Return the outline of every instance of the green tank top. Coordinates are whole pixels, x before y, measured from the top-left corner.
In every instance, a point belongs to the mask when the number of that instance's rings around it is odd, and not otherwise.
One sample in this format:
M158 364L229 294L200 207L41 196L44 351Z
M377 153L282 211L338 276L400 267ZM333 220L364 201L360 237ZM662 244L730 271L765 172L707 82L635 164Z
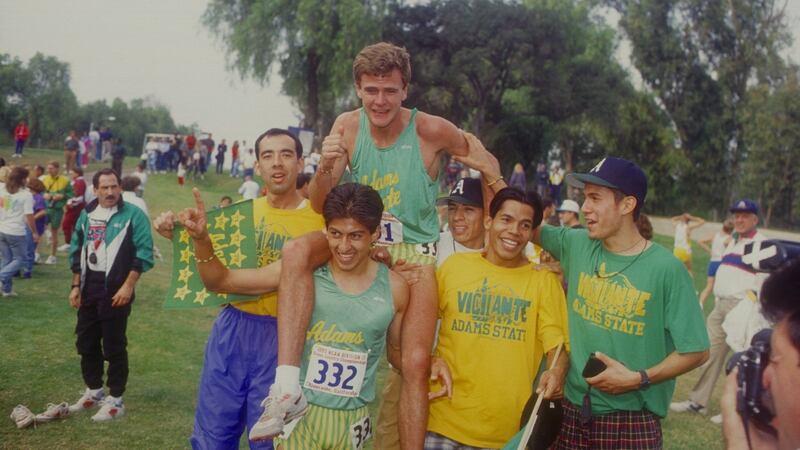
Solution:
M438 218L436 213L435 204L438 191L438 180L432 180L426 170L422 160L421 151L415 123L416 109L412 110L408 126L403 130L395 143L385 148L378 148L373 141L367 116L362 107L360 114L359 128L354 151L350 165L354 181L373 187L382 197L385 211L396 217L402 225L402 242L418 244L438 241ZM390 243L393 239L400 243L396 236L387 235L382 225L382 238Z
M378 364L384 354L387 330L394 316L394 306L388 269L385 265L379 264L376 278L366 291L353 295L340 291L327 264L314 272L315 304L304 347L300 378L305 395L310 403L330 409L349 410L363 407L375 399L375 381Z

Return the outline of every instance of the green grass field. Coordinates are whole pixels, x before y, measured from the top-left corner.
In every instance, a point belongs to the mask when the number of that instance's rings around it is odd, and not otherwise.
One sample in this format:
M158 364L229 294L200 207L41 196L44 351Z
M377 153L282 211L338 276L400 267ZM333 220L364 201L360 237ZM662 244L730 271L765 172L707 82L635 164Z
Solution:
M187 448L192 427L196 393L206 340L217 311L214 307L185 311L166 311L161 308L169 281L172 252L168 242L157 236L153 238L165 257L140 280L128 330L130 366L131 370L125 399L127 411L125 417L111 423L95 424L90 419L90 413L79 414L58 422L20 430L7 418L14 406L24 403L36 413L43 411L48 402L75 401L84 390L74 343L75 311L69 307L67 299L70 277L65 254L60 254L56 266L36 265L32 280L15 280L14 288L20 295L14 299L0 298L0 410L6 417L0 424L0 448L15 449L63 448L68 449L131 448L152 449ZM701 417L671 414L663 423L665 448L714 450L724 448L720 428ZM150 176L144 196L152 217L168 209L175 210L192 205L190 182L181 190L173 174ZM240 181L211 174L197 184L209 206L215 204L222 195L234 195ZM20 160L9 159L12 149L5 147L0 152L9 162L19 164L44 163L50 159L62 159L62 151L26 149L26 157ZM708 255L697 247L694 253L695 283L698 291L703 289ZM691 373L679 379L675 398L683 400L697 377ZM655 241L671 247L671 239L659 236ZM128 172L137 161L129 157L124 167ZM711 413L718 413L718 402L711 404ZM93 165L88 170L93 171L101 166Z

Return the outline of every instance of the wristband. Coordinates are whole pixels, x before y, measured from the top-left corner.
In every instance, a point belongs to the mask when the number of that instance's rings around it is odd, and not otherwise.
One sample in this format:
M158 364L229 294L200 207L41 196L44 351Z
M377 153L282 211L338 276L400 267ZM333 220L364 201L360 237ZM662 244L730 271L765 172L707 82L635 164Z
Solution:
M490 187L497 183L497 182L505 179L503 178L505 177L501 176L499 177L493 181L489 183L487 183L487 186Z
M195 262L198 264L207 263L211 261L217 257L215 253L211 253L213 254L209 257L205 259L198 259L200 258L195 259Z

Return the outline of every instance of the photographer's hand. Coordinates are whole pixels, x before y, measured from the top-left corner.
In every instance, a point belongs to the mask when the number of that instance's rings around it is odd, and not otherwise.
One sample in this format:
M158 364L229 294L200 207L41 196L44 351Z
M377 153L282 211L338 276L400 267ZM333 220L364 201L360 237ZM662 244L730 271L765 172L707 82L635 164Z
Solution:
M737 393L737 378L738 368L735 368L727 377L720 403L721 410L723 421L723 433L725 438L727 450L765 450L778 449L777 442L775 438L760 431L754 426L749 426L752 447L748 447L748 443L743 420L736 411Z

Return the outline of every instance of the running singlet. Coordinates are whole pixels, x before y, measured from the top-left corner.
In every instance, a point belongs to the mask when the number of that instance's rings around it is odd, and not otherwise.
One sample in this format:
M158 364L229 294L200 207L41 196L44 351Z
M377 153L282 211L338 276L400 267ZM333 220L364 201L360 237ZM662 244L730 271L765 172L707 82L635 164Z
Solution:
M261 197L253 200L253 208L255 231L255 242L248 245L257 245L258 266L262 267L280 259L282 246L289 240L312 231L322 230L324 226L323 218L312 210L309 202L303 201L297 209L280 209L271 207L267 202L266 197ZM257 300L231 303L238 309L252 314L277 316L277 291L260 296Z
M384 210L394 217L385 217L381 224L381 241L385 244L405 243L416 244L430 243L439 240L438 219L435 208L438 186L438 182L430 178L422 160L421 151L415 123L416 109L412 109L408 126L403 130L395 143L385 148L378 148L372 139L368 119L362 108L360 115L359 129L350 166L354 181L372 187L381 195L384 205Z
M347 294L340 290L327 265L321 267L314 272L315 304L304 346L300 379L305 396L311 404L337 410L349 410L363 407L375 399L375 380L377 367L384 354L387 330L394 316L394 307L388 269L384 264L378 264L377 276L369 288L360 294Z

